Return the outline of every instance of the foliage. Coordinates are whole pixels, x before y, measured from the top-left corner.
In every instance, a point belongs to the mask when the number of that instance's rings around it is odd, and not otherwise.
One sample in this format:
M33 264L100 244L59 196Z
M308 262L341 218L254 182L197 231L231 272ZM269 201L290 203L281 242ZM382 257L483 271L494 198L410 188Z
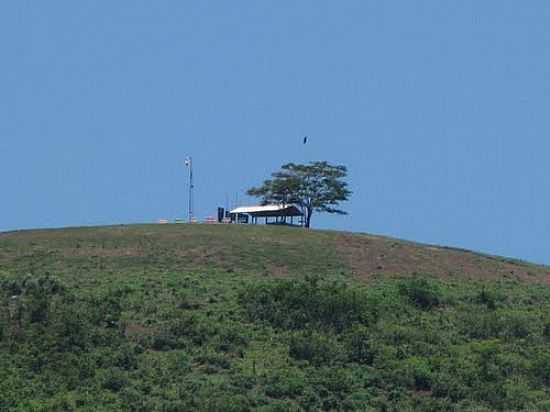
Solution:
M289 355L296 360L304 360L315 366L330 365L341 361L338 341L328 334L325 334L314 331L308 331L306 332L298 332L293 334L290 339L289 346Z
M282 166L281 170L272 174L272 179L265 180L261 186L248 190L248 195L261 197L264 203L287 204L295 204L300 206L305 215L305 227L309 228L313 212L321 212L341 214L347 213L337 207L340 202L348 200L351 194L346 182L341 180L347 176L347 167L340 165L331 165L325 161L318 161L307 164L288 163Z
M330 328L339 332L356 323L367 323L376 317L376 306L372 299L366 296L359 290L350 288L344 283L333 282L329 283L321 283L318 277L308 277L303 280L282 280L273 285L260 284L243 291L240 296L240 303L247 308L251 320L264 320L276 327L293 330L311 327Z
M413 278L409 280L401 282L399 286L400 293L405 296L414 304L423 309L430 309L440 304L440 300L437 288L433 282L429 282L426 278Z

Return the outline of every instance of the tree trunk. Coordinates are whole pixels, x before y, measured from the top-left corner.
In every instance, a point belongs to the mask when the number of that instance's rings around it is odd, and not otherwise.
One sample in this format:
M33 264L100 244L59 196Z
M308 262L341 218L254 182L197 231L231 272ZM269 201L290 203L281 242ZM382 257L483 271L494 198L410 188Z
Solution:
M312 215L312 210L307 210L306 219L305 227L308 229L310 228L311 217Z

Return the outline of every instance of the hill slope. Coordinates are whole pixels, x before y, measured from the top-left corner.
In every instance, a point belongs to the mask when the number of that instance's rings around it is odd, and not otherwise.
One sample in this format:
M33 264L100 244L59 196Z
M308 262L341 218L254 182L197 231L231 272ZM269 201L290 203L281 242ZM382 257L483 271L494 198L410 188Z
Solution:
M325 231L305 231L293 228L239 225L133 225L105 227L25 231L0 234L0 267L9 268L17 273L40 271L84 273L95 265L106 271L130 273L135 270L159 270L186 271L193 270L230 271L274 276L315 274L319 275L350 274L365 279L382 275L406 275L420 273L448 279L518 279L545 283L550 281L550 268L510 259L484 255L463 250L425 245L377 236Z
M0 234L0 411L227 411L374 410L465 411L550 410L550 293L548 268L502 258L367 235L258 226L158 225L135 225L106 227L25 231Z

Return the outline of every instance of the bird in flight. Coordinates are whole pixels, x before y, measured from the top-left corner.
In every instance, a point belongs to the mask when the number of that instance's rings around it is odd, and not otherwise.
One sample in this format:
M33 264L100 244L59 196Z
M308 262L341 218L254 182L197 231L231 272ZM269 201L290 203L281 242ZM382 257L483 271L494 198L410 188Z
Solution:
M303 144L306 144L308 140L308 136L304 136L303 140Z

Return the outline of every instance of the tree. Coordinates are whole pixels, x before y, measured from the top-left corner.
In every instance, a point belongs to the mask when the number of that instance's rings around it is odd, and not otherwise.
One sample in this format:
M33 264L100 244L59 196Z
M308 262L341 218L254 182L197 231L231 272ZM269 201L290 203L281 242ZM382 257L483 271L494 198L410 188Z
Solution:
M305 227L309 229L313 212L323 212L343 215L348 213L338 208L340 202L348 200L351 194L346 182L341 180L347 176L347 167L340 165L331 165L325 161L318 161L307 164L288 163L282 166L281 170L272 174L272 179L266 180L261 186L249 189L247 193L252 196L261 197L263 204L275 203L284 205L295 204L301 208L305 218Z

